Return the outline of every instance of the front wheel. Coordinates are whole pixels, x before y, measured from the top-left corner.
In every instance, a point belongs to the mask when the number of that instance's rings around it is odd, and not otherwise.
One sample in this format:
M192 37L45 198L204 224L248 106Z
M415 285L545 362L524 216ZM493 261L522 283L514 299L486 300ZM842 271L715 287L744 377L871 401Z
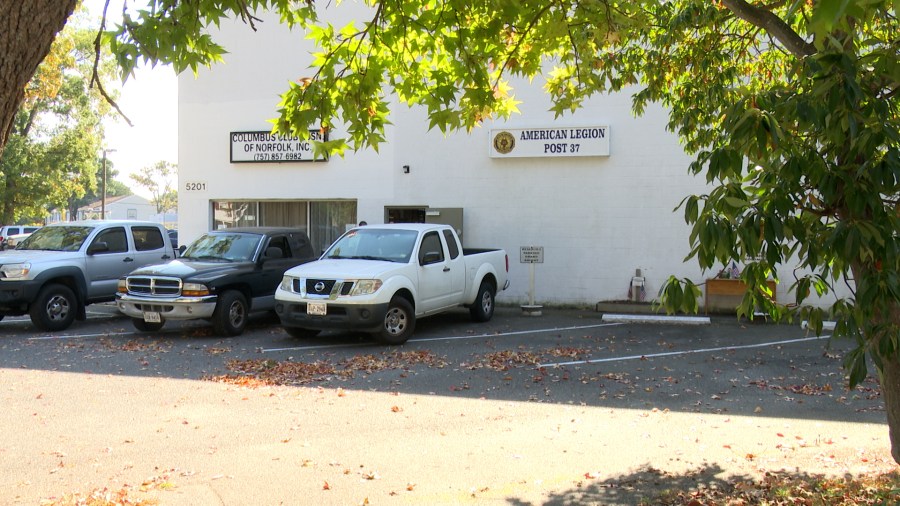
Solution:
M478 322L485 322L490 320L494 312L495 304L495 293L493 285L487 281L483 281L480 286L475 301L470 308L470 316L473 321Z
M52 284L42 288L37 297L30 307L29 312L31 320L36 327L44 331L58 331L66 329L74 322L78 308L78 301L74 293L69 287L59 284Z
M236 336L241 334L247 324L249 309L246 299L241 292L233 290L229 290L220 295L212 317L212 323L215 331L218 335L229 336Z
M148 322L140 318L132 318L132 322L134 327L139 331L146 332L151 332L159 330L164 326L164 322Z
M405 343L412 335L414 331L416 322L413 308L410 302L406 299L402 297L394 297L389 304L381 329L375 335L376 339L380 342L393 345L399 345Z

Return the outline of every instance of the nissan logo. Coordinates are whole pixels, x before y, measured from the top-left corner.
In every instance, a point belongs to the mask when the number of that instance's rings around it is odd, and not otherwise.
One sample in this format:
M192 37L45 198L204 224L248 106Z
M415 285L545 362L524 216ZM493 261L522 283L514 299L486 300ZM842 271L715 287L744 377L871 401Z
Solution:
M325 289L325 283L321 281L318 281L314 286L315 291L320 293L321 292Z

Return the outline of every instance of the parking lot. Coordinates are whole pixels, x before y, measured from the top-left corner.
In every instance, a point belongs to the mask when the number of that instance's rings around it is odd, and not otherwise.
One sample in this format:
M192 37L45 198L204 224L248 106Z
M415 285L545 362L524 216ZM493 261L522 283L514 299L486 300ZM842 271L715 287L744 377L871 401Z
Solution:
M2 503L25 504L103 488L173 504L373 504L558 503L637 504L657 490L685 485L724 483L736 476L754 477L766 471L838 474L891 469L884 409L876 381L848 392L840 366L844 350L791 325L744 322L717 316L710 325L609 323L596 311L547 309L541 317L523 316L518 308L500 307L490 323L472 324L465 309L418 321L415 338L401 348L376 345L367 335L329 332L309 341L291 338L266 314L255 319L241 337L219 338L203 322L169 323L160 332L140 333L110 305L89 307L89 320L58 334L37 333L27 318L7 318L0 322L0 378L4 386L0 462Z

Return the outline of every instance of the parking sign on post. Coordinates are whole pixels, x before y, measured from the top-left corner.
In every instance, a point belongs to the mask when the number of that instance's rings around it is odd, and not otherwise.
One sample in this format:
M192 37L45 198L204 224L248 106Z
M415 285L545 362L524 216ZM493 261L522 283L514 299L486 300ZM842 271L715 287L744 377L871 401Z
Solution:
M535 304L535 264L544 262L543 246L522 246L520 249L520 263L526 263L530 265L529 304L521 306L524 314L534 316L540 316L541 312L542 306Z
M520 249L520 263L528 263L532 264L537 263L543 263L543 246L522 246Z

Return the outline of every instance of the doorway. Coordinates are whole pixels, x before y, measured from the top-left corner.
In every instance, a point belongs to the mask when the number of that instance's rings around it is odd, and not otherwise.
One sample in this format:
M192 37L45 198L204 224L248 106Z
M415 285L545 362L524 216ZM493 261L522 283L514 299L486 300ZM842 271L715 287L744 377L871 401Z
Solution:
M385 207L385 223L425 223L425 207Z
M434 208L419 206L408 206L406 207L385 207L385 223L427 223L446 224L452 226L456 231L461 241L464 241L463 226L463 208Z

